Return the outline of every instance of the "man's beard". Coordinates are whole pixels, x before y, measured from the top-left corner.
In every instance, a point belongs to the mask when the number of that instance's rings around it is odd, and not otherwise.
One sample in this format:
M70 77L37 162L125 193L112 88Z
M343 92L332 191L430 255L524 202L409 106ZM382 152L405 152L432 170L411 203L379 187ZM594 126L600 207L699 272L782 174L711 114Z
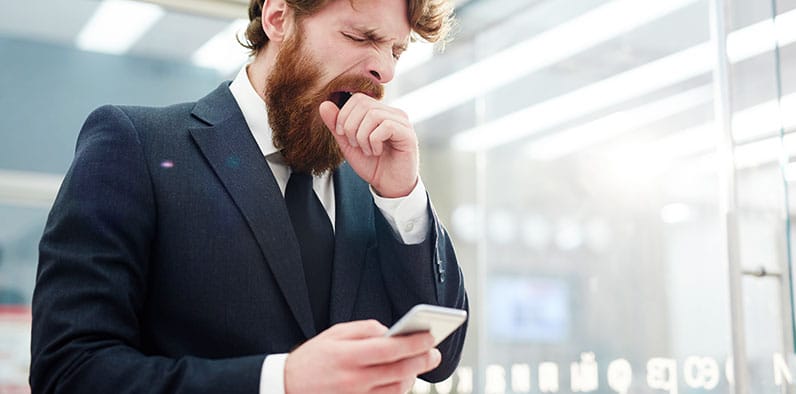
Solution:
M332 93L341 91L356 92L363 92L379 100L383 97L383 87L368 78L344 74L337 77L324 86L319 87L323 72L320 62L314 60L303 49L303 30L299 29L286 40L277 56L274 67L266 82L265 97L274 146L280 150L286 162L294 171L311 173L318 175L338 167L343 162L343 156L334 138L321 119L319 109L321 103L332 98Z

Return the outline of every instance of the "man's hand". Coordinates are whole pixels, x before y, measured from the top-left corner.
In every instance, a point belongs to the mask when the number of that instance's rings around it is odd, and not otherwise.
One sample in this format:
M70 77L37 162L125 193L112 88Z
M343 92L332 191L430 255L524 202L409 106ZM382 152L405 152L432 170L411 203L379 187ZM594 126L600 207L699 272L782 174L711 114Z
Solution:
M345 158L359 176L373 187L380 196L388 198L404 197L410 193L416 185L418 177L418 154L417 137L407 116L403 111L388 106L362 93L355 93L340 110L332 101L324 101L319 108L321 117L327 127L333 134Z
M288 355L285 364L285 390L287 394L314 393L405 393L409 391L418 375L434 369L441 362L441 356L438 350L433 347L433 338L428 332L396 337L383 337L388 328L373 320L338 323L306 342Z

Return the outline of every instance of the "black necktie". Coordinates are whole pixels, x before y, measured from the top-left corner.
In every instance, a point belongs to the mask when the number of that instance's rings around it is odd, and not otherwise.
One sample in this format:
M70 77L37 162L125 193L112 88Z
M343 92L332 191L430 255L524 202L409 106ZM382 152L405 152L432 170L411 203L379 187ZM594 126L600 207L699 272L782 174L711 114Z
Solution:
M312 188L312 176L306 173L293 172L286 187L285 198L292 225L299 244L305 277L316 328L318 332L327 328L329 324L329 303L332 267L334 251L334 233L327 213Z

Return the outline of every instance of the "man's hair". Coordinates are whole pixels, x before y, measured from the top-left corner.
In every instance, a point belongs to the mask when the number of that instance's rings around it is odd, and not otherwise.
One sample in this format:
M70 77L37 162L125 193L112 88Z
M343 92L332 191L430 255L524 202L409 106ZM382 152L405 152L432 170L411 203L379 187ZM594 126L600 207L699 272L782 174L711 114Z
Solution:
M414 34L429 42L443 42L450 31L453 21L453 9L452 0L407 0L409 24ZM254 55L267 45L269 39L262 27L262 21L261 17L264 0L250 0L249 11L250 22L245 32L246 42L240 43L245 47L251 50ZM293 9L298 19L312 14L320 9L330 1L341 1L339 0L285 0L286 4ZM350 0L353 5L354 0Z

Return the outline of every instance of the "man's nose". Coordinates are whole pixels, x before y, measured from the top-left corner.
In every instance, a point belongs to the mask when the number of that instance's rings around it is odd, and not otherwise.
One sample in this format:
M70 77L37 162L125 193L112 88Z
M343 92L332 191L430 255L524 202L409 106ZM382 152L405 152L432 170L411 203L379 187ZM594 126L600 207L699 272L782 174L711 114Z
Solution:
M382 84L385 84L389 82L393 79L395 71L395 60L391 53L384 53L382 50L370 57L368 62L366 65L368 73L373 77L375 82Z

